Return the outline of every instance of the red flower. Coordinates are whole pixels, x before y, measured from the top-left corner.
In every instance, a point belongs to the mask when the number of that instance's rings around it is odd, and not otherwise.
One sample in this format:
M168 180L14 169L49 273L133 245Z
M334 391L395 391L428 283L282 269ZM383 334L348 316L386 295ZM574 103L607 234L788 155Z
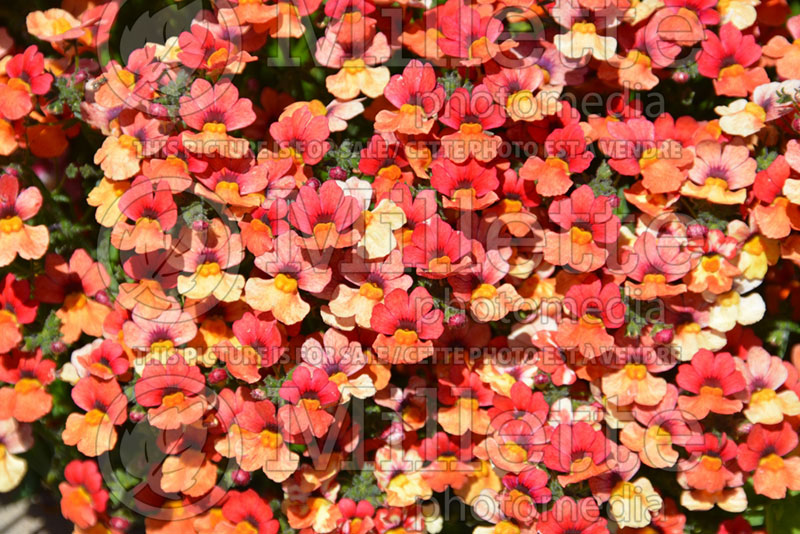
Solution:
M87 412L86 414L72 413L68 416L65 429L62 434L62 438L65 444L76 446L80 452L89 457L95 457L108 451L113 450L117 442L117 437L115 426L123 424L127 419L127 398L123 393L118 383L114 380L100 380L91 375L79 380L72 390L71 395L77 406Z
M682 278L689 270L691 266L690 255L682 247L678 239L667 235L659 237L647 231L638 237L634 245L630 260L633 264L632 269L626 269L627 276L639 283L634 283L629 280L625 283L626 292L635 299L644 300L652 300L659 297L666 297L678 295L686 292L685 284L670 285L669 283Z
M37 349L35 353L24 353L16 350L8 354L0 355L0 380L14 386L0 388L0 420L13 418L20 422L32 422L49 413L52 407L52 397L45 389L55 378L55 361L43 359L41 349Z
M800 491L800 457L783 458L797 447L798 441L798 434L787 421L779 426L768 427L757 423L748 434L746 443L741 443L738 449L737 462L742 469L749 472L754 471L753 480L756 493L767 496L772 499L782 499L786 497L786 490Z
M462 232L455 230L436 214L425 224L416 226L411 237L411 243L403 248L403 262L408 267L416 267L418 275L436 279L445 278L466 268L470 262L471 242Z
M289 222L303 234L305 246L310 250L323 250L329 247L338 248L350 247L360 239L360 234L352 226L361 214L360 203L356 197L349 195L345 195L344 191L337 181L330 180L323 183L318 190L306 185L300 188L297 199L290 207Z
M425 288L417 287L409 295L405 290L396 289L387 294L383 303L379 303L372 309L371 328L379 333L373 345L379 359L392 363L416 363L425 359L433 354L433 345L432 341L443 334L443 311L434 308L433 298Z
M98 523L99 515L104 514L109 496L107 491L103 489L103 479L95 461L84 461L74 460L66 466L64 473L66 481L59 484L59 490L61 494L61 511L63 516L74 523L79 529L88 529Z
M34 321L38 308L36 301L30 299L30 288L28 280L17 280L14 274L8 273L3 280L2 290L0 292L0 354L7 353L18 346L22 339L20 325L28 324Z
M483 163L493 160L497 155L502 141L500 137L486 132L504 125L505 119L502 108L495 104L493 97L486 86L482 84L469 91L465 88L458 88L451 94L439 119L444 124L456 131L442 136L441 141L443 158L458 163L462 163L471 157Z
M542 514L536 525L538 531L542 534L608 534L607 522L605 518L601 518L599 508L595 499L587 498L576 501L572 498L567 496L559 498L552 508Z
M588 185L581 185L569 197L553 201L548 210L548 215L554 223L568 232L558 233L549 230L545 232L544 259L553 265L567 265L581 272L597 270L604 264L609 252L600 246L614 243L617 239L620 227L619 218L613 214L609 197L603 196L596 197Z
M743 36L740 30L732 23L726 23L719 28L719 37L711 30L705 30L705 38L702 42L702 50L697 57L698 70L701 75L714 80L714 88L718 95L745 97L757 87L770 81L765 70L761 67L747 68L758 62L761 57L761 47L757 44L753 35Z
M340 524L339 528L343 534L365 534L372 531L374 524L373 516L375 515L375 510L371 503L366 500L362 500L357 503L353 500L345 497L339 500L337 505L341 514ZM326 8L330 5L333 3L327 3Z
M160 180L157 185L148 178L141 176L134 180L132 186L119 198L119 208L121 213L134 222L132 225L124 221L118 221L114 226L111 237L113 246L123 251L134 250L138 255L160 249L170 249L172 241L171 236L167 232L174 226L177 221L178 210L173 198L173 194L168 183Z
M469 370L466 366L451 366L447 376L439 380L438 397L440 404L437 420L444 430L449 434L456 436L464 435L468 431L478 434L485 434L489 431L490 419L485 407L493 405L494 392L483 382L478 374Z
M614 338L607 333L606 328L617 328L624 323L626 307L620 295L619 286L613 283L605 284L594 275L590 275L583 282L573 285L565 295L564 305L575 319L564 319L559 325L555 340L563 347L577 347L586 358L595 358L614 348Z
M79 370L83 370L87 374L96 377L101 380L111 380L124 374L129 370L130 362L121 344L109 339L99 339L88 346L89 351L77 351L73 352L72 362Z
M517 45L514 41L508 40L499 45L496 42L504 29L501 20L482 10L470 5L465 6L458 4L460 8L451 16L441 17L439 21L440 35L437 42L442 51L447 55L460 60L459 65L464 66L478 66L490 60L496 55Z
M279 391L281 398L290 403L281 407L278 413L278 418L287 432L292 435L301 435L309 432L318 438L324 435L334 420L333 416L325 410L329 407L336 404L340 399L340 394L336 383L330 380L326 372L320 369L313 369L303 366L298 366L293 372L290 380L284 382Z
M741 400L728 398L746 389L746 383L743 375L736 367L733 357L728 353L715 354L708 350L701 349L692 358L690 363L679 366L676 381L681 388L697 395L693 396L682 395L678 398L678 407L698 419L703 419L711 412L721 414L733 414L741 411L743 405Z
M431 129L434 123L434 117L441 107L445 100L445 92L443 86L437 82L436 75L432 65L414 59L409 62L404 69L402 75L393 75L384 91L385 98L396 107L398 111L380 110L375 119L375 130L379 132L397 132L403 134L427 134Z
M699 444L686 444L686 450L691 454L690 458L682 460L678 464L680 469L679 480L684 479L689 487L711 493L717 493L729 486L734 486L736 477L734 471L736 466L731 462L737 457L737 447L735 442L729 439L723 432L719 437L707 432L704 436L704 442Z
M233 323L233 332L241 346L235 348L228 344L219 350L228 370L234 377L249 383L254 383L261 380L260 369L270 367L278 360L285 350L282 344L282 336L276 325L276 321L265 321L260 319L252 313L247 312L238 320Z
M301 166L305 164L314 165L320 161L330 148L330 144L326 140L330 135L327 118L322 115L315 116L306 108L300 108L290 116L270 125L269 132L280 149L281 157L292 159L296 165Z
M221 511L224 521L216 526L215 532L222 534L238 534L242 533L265 534L276 534L280 527L278 520L274 519L270 505L251 488L243 492L231 491L227 494Z
M36 215L40 210L42 203L42 195L38 188L31 186L20 191L18 178L10 174L0 175L0 267L4 267L12 263L18 255L23 259L37 259L43 256L47 250L49 242L49 233L46 225L35 226L23 223Z
M433 437L424 439L419 445L419 453L423 460L431 462L423 470L423 477L434 492L443 492L449 487L460 489L466 481L468 476L473 472L473 468L467 463L472 459L471 444L465 447L460 443L462 439L444 432L437 432Z
M179 428L183 425L189 425L201 418L207 406L206 400L200 395L205 391L205 379L199 368L194 365L188 365L182 356L173 353L165 364L155 359L150 361L145 365L141 378L135 384L136 401L144 407L149 407L148 418L151 425L164 430Z
M584 171L589 167L594 156L592 152L586 151L586 144L585 135L580 125L575 123L562 128L553 130L548 136L544 146L545 150L546 161L535 156L526 160L524 165L519 171L520 177L526 180L535 181L537 193L543 196L555 196L566 194L573 183L570 175Z
M496 175L496 168L492 166L484 166L476 159L464 159L460 162L446 157L442 159L438 159L431 165L432 171L431 185L446 198L442 200L444 208L451 208L465 211L482 210L498 200L498 196L494 191L499 185Z
M402 170L410 165L402 152L402 145L398 142L392 142L382 135L374 134L366 147L360 151L359 169L364 175L374 176L373 187L378 203L396 184L401 183L408 185L412 185L414 177L412 172Z
M560 424L553 430L548 443L544 448L543 462L549 469L567 474L558 476L559 484L565 485L582 481L606 472L608 468L605 463L611 450L610 443L601 430L595 430L588 424L581 421L569 424Z
M11 121L20 119L30 113L33 108L32 96L37 95L44 95L49 91L53 80L53 75L44 72L44 55L38 51L37 45L30 45L24 53L15 55L5 63L5 71L8 81L0 84L0 115Z

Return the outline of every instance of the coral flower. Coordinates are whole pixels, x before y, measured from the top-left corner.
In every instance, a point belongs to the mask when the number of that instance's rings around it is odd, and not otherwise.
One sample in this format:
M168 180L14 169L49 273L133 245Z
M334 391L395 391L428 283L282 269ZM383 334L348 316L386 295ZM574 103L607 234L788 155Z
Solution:
M471 262L470 253L472 249L471 242L462 232L455 230L436 214L425 224L416 226L411 236L410 242L403 249L403 262L408 267L416 267L417 274L424 277L438 279L445 278L466 269Z
M28 465L26 460L18 456L31 448L34 443L31 425L18 423L14 418L0 420L0 492L5 493L11 491L19 485L26 474Z
M456 131L442 136L441 141L443 158L459 165L471 157L482 163L486 163L496 158L502 141L500 137L486 132L504 125L505 117L501 108L494 103L494 99L485 85L478 85L471 92L464 88L457 88L449 98L439 119L444 124Z
M80 21L67 11L57 8L53 8L43 11L34 11L28 14L26 18L26 24L28 32L32 35L38 38L57 45L63 41L76 39L85 36L86 30L82 26Z
M59 484L59 490L61 494L61 511L63 516L74 523L80 529L88 529L97 524L101 515L105 513L109 495L103 487L103 477L94 461L87 461L73 460L64 469L65 481Z
M357 503L353 500L348 498L343 498L338 501L337 506L342 515L340 528L342 533L349 534L365 534L373 530L374 524L373 516L376 514L373 505L366 500L362 500Z
M356 198L345 193L337 181L325 181L318 190L306 185L302 186L298 193L297 201L290 206L289 220L303 235L306 248L310 250L323 250L329 247L338 248L350 247L361 238L358 232L352 226L361 214L360 206Z
M187 125L200 133L184 132L182 141L188 151L199 154L218 154L224 157L240 158L250 149L247 140L230 137L227 132L241 129L253 123L256 118L250 99L240 99L238 89L228 80L222 80L213 86L205 79L197 79L193 83L189 94L180 98L180 115Z
M746 188L754 183L756 175L756 161L749 157L749 148L742 146L728 145L724 147L716 141L703 141L697 145L695 149L696 157L693 165L689 170L690 181L686 182L681 189L681 194L696 198L701 198L717 204L742 204L746 198Z
M68 416L65 429L62 434L62 438L67 445L77 446L78 450L83 454L90 457L95 457L114 449L117 442L117 435L115 427L124 423L127 418L127 400L116 380L100 380L91 375L79 380L72 390L71 394L76 405L88 413L82 414L72 413Z
M41 349L32 354L15 351L0 356L0 381L5 382L12 385L0 389L0 420L13 418L20 422L32 422L45 416L52 409L52 396L45 389L55 378L55 361L43 359Z
M649 479L641 477L633 482L625 481L620 482L612 489L609 501L610 515L621 528L645 528L651 523L652 516L663 506L663 500L653 487Z
M45 260L45 274L37 276L35 283L35 294L37 299L43 302L63 305L56 311L56 315L61 321L61 332L65 343L72 343L78 339L82 333L96 337L103 336L102 326L106 317L111 310L109 306L98 301L98 294L106 298L105 291L110 282L110 278L103 264L93 261L85 249L77 249L68 261L56 254L48 254Z
M438 44L444 54L459 60L459 64L464 67L477 66L490 60L499 53L509 50L518 44L512 40L507 40L499 44L495 41L502 35L503 26L500 20L492 16L491 13L473 6L462 6L450 17L443 17L439 22L441 35L438 40Z
M451 368L448 378L440 379L440 386L438 392L438 398L441 404L437 416L437 421L448 434L456 436L464 435L468 431L478 434L486 434L489 429L490 419L485 407L492 405L494 394L491 389L484 384L477 373L472 372L465 366Z
M776 70L779 76L783 79L800 79L800 41L800 17L794 16L786 20L786 26L793 40L790 42L787 38L782 35L777 35L773 36L762 50L763 56L775 62Z
M409 379L407 387L403 388L396 387L391 385L378 391L375 397L376 404L390 409L400 414L403 428L407 430L417 430L423 427L427 418L427 401L425 380L417 376L413 376Z
M734 485L735 478L733 461L737 456L737 448L736 443L723 433L718 436L707 432L702 443L694 444L687 444L686 449L692 457L679 461L679 469L687 484L694 489L714 493L722 491L725 487Z
M289 230L289 224L285 219L288 214L288 206L283 199L268 200L251 212L250 220L243 220L238 223L243 244L250 253L257 257L267 252L274 250L274 241L275 237ZM295 181L291 179L292 187Z
M397 111L381 110L375 118L375 131L380 132L395 132L403 134L425 134L429 133L434 124L436 115L441 108L445 101L445 92L443 86L437 82L436 75L432 65L414 59L409 62L404 69L402 75L393 75L383 92L388 101L396 107Z
M800 488L800 457L783 458L797 447L799 437L787 421L778 427L769 428L757 423L748 434L746 442L739 444L737 459L739 466L745 471L755 471L753 478L754 488L757 493L773 499L785 499L787 489L797 492Z
M256 258L255 265L274 278L266 279L252 277L247 280L245 287L245 301L257 311L270 311L283 324L290 325L300 322L310 311L310 305L300 297L299 289L313 293L320 293L331 280L331 270L328 266L324 269L313 265L305 259L302 248L297 244L298 235L293 232L287 232L279 236L275 241L275 250Z
M644 300L651 300L661 297L667 297L685 293L686 288L685 284L669 284L685 276L691 267L690 254L682 248L680 240L668 235L658 237L652 233L647 231L638 237L634 245L631 260L634 266L625 273L637 283L627 280L625 284L626 293L635 299Z
M434 350L432 341L443 334L443 311L434 308L433 298L425 288L417 287L410 294L402 289L396 289L385 296L384 302L378 304L373 308L370 327L379 333L373 344L377 357L383 361L387 361L393 364L402 363L417 363L431 356Z
M601 474L607 471L606 460L611 450L608 440L601 431L596 430L583 421L569 424L559 424L552 432L549 442L545 445L543 460L547 468L565 474L557 476L559 483L563 485L580 482Z
M30 286L28 280L17 280L13 273L9 273L4 277L0 296L0 354L7 353L18 346L23 339L21 331L21 325L29 324L34 321L38 308L38 303L30 299Z
M144 359L137 359L135 363L137 372L141 373L142 365L148 361L155 358L160 360L169 357L175 352L175 348L192 340L197 335L197 327L192 317L173 299L167 309L154 309L139 303L134 309L129 319L122 324L122 337L126 345L136 351L145 355Z
M329 68L340 69L337 73L326 78L326 87L333 96L343 101L355 98L361 93L371 98L376 98L382 95L385 87L389 82L391 74L388 67L375 66L389 59L391 53L386 34L368 29L362 29L363 26L353 21L338 21L328 27L323 38L317 40L315 58Z
M410 186L413 181L413 173L402 170L408 167L408 162L403 154L403 147L399 142L390 140L386 135L374 134L370 140L367 146L361 150L358 168L363 174L375 177L372 185L378 201L387 195L397 183L403 183Z
M173 237L167 233L177 222L178 211L169 185L163 181L156 184L143 175L134 180L130 188L119 197L119 209L126 219L133 220L133 225L121 219L115 222L111 237L112 246L124 251L133 250L138 254L143 254L160 249L170 249Z
M5 69L8 81L0 84L0 115L11 121L19 119L29 114L33 108L32 97L36 95L44 95L49 91L53 80L52 75L44 72L44 56L34 44L26 49L24 53L13 56L5 65Z
M255 383L262 379L259 370L273 365L283 353L282 336L275 322L262 320L252 313L247 312L239 319L233 323L233 331L240 346L236 347L229 345L220 348L221 357L226 363L226 367L233 376L248 383Z
M124 375L130 367L130 362L121 345L113 340L99 338L91 343L73 352L71 356L71 362L81 377L88 376L93 376L101 380L110 380Z
M446 491L446 488L451 487L457 489L461 488L466 480L468 474L472 473L472 467L467 463L472 457L471 451L467 448L462 448L457 437L443 432L437 432L433 437L424 439L420 444L419 451L422 459L431 462L423 469L423 477L433 491L440 492Z
M640 459L645 465L658 469L663 469L674 466L680 457L673 445L684 446L689 443L698 444L698 435L693 433L685 421L682 413L677 409L678 391L674 385L669 384L665 394L659 403L655 406L635 406L632 411L635 420L625 425L620 435L621 442L632 451L638 452Z
M135 392L137 403L148 408L148 419L151 425L162 430L178 429L183 425L189 425L201 418L207 408L207 401L202 395L205 390L205 380L199 368L193 365L188 365L180 354L172 354L165 363L155 360L145 363L141 378L135 383Z
M222 302L231 302L239 300L245 284L244 276L227 271L234 269L242 261L244 254L240 234L232 234L230 228L220 219L214 218L198 232L190 227L186 228L181 239L181 246L187 249L182 255L182 269L192 274L188 276L180 275L177 280L178 292L185 297L193 299L204 299L212 296Z
M497 103L503 106L509 118L515 121L530 121L541 120L551 110L544 105L548 102L543 100L539 97L545 93L533 94L548 81L544 70L537 65L531 64L524 64L517 68L503 68L493 62L486 63L487 74L483 81Z
M604 264L609 252L601 246L613 243L617 240L620 226L619 218L613 214L609 198L604 196L596 197L589 186L583 185L573 191L569 198L564 198L553 201L548 210L548 214L551 220L562 229L568 231L558 233L549 230L545 232L544 255L545 260L554 265L567 265L581 272L597 270Z
M740 30L730 23L721 26L719 30L719 37L712 31L706 30L701 52L697 56L698 73L713 80L715 91L718 95L745 97L758 86L770 82L769 78L763 67L755 67L749 68L761 58L761 47L757 45L753 35L743 36Z
M45 225L32 226L24 223L39 212L42 202L41 192L35 187L29 187L20 191L18 178L10 174L0 175L0 267L4 267L12 263L17 256L25 260L41 258L46 252L49 242L49 232Z
M703 419L711 412L721 414L731 414L739 412L742 408L742 401L729 398L745 389L745 380L741 372L737 369L733 357L728 353L715 354L708 350L702 349L693 356L690 363L681 365L678 369L677 384L684 390L695 394L696 396L681 395L678 400L678 405L680 409L698 419Z
M235 458L240 467L247 471L262 470L271 481L282 482L294 473L298 466L299 457L288 449L283 430L276 417L276 408L269 400L255 402L245 402L242 410L236 414L226 437L216 442L216 450L225 457Z
M293 160L297 166L314 165L320 162L330 148L330 144L327 140L330 134L327 117L320 115L313 115L308 108L302 108L293 112L291 116L284 117L270 126L269 133L280 149L279 156Z
M591 163L594 155L586 150L585 134L579 124L573 124L560 129L553 130L548 136L544 146L546 157L545 161L536 156L526 160L519 172L522 179L536 182L536 190L539 195L550 197L566 194L573 184L571 175L585 171Z
M166 137L162 132L162 123L155 119L148 118L143 114L128 110L120 115L120 129L117 135L109 135L94 155L94 164L99 165L109 179L116 181L125 180L138 174L140 170L142 158L153 155L158 152L166 141Z
M228 493L221 511L224 520L215 527L214 534L277 534L280 527L278 520L274 519L272 511L268 503L253 490L249 489L243 492L233 491Z
M478 159L471 159L461 162L451 159L437 159L432 166L432 172L431 185L443 195L443 207L465 211L482 210L498 200L495 190L499 185L495 167L487 167L480 163Z
M294 435L302 435L308 433L318 438L324 435L334 421L334 417L325 409L338 403L341 397L336 382L333 381L323 369L314 369L304 366L298 366L293 372L290 379L282 384L279 394L288 404L282 406L278 413L278 419L289 434Z
M617 328L624 323L626 307L620 296L619 288L615 283L603 284L601 280L592 275L582 283L573 285L565 295L564 305L575 318L562 320L555 338L562 347L576 347L587 359L597 357L614 348L614 339L607 333L606 328Z

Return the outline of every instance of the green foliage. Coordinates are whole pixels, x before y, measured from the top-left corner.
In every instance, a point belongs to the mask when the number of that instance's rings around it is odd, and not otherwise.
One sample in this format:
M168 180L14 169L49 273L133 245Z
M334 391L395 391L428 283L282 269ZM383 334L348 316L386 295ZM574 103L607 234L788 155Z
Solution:
M35 324L30 326L26 334L23 349L26 351L33 351L40 347L44 356L53 356L52 347L53 343L61 339L61 335L60 331L61 323L56 314L55 310L51 310L45 319L40 329Z
M77 118L82 118L81 109L81 104L83 100L84 92L83 83L77 83L74 75L70 77L61 76L56 78L53 84L56 94L55 99L50 103L49 107L50 111L56 114L62 114L65 110L69 110Z
M350 498L357 502L361 500L367 500L376 507L383 503L384 493L378 488L374 474L374 468L366 464L361 470L355 471L352 477L346 482L342 486L341 496Z

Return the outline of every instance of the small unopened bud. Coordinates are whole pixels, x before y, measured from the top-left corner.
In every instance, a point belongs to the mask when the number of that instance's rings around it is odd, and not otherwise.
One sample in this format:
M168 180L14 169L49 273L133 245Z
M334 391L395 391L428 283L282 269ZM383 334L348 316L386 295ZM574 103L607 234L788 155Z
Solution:
M752 430L754 425L752 423L745 421L740 424L737 428L737 433L741 435L745 435L749 434Z
M612 209L616 209L620 204L620 200L618 196L616 195L609 195L608 198L609 203Z
M318 190L320 186L320 182L317 178L311 177L306 181L305 185L313 189L314 190Z
M676 70L678 71L673 72L672 76L672 80L676 83L680 84L684 84L688 82L690 77L688 73L685 71Z
M167 118L169 115L167 108L163 104L157 103L151 103L148 108L148 111L151 116L158 118Z
M794 131L799 132L800 132L800 116L796 116L792 121L792 127Z
M251 481L251 476L250 472L241 469L237 469L232 475L232 480L235 485L242 486L246 486Z
M112 304L109 297L105 290L99 290L94 296L94 300L100 304L106 305L108 306Z
M550 378L548 374L544 373L540 373L534 376L534 384L538 386L542 386L546 385L550 382Z
M658 344L662 345L670 343L674 337L674 332L672 328L667 328L659 331L653 336L653 340Z
M260 389L256 388L251 391L251 396L256 400L266 400L267 398L266 392Z
M109 523L109 527L115 530L126 531L130 526L130 521L122 517L116 516L110 519Z
M218 368L211 371L208 376L207 379L208 384L217 384L225 381L228 377L226 370L221 368Z
M61 340L57 340L52 343L50 347L51 352L55 354L60 354L64 352L67 348L66 344Z
M194 231L200 232L205 231L208 229L209 224L207 221L203 220L197 220L192 223L192 227Z
M448 322L448 326L454 328L463 327L466 323L466 315L463 313L458 313L449 317Z
M693 238L705 237L708 233L708 227L698 224L694 224L689 226L687 229L687 233L688 237Z
M329 169L329 175L331 179L340 180L347 180L347 173L342 167L337 166Z
M142 412L134 411L130 411L129 417L130 421L134 423L138 423L142 421L146 415Z

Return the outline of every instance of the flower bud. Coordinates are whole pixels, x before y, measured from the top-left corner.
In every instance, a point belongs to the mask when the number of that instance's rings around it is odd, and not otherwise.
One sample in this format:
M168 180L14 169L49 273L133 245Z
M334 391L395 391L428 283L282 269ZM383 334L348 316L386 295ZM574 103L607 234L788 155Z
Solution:
M548 374L544 373L538 373L538 374L534 376L534 384L537 386L542 386L546 385L550 382L550 378Z
M114 530L125 531L130 527L130 521L122 517L116 516L109 519L109 527Z
M213 369L209 374L207 378L207 382L211 385L221 383L227 380L228 376L226 370L221 368Z
M452 328L456 328L464 326L466 323L466 314L462 313L457 313L457 314L450 316L448 320L448 326Z
M245 486L250 483L251 478L251 474L247 471L240 469L235 470L232 475L232 480L235 485L240 486Z
M67 347L65 343L61 340L56 340L58 341L53 342L50 347L51 352L55 354L60 354L66 351Z
M666 328L668 329L663 329L659 331L653 335L653 340L658 344L662 345L670 343L674 337L674 330L670 328Z
M705 237L708 233L708 228L702 225L698 224L689 225L687 229L687 233L688 237L693 238Z
M109 297L105 290L99 290L94 296L94 300L100 304L110 306L111 302Z
M320 182L317 178L311 177L306 181L305 185L313 189L314 190L318 190L320 186Z
M347 173L342 167L337 166L329 169L329 178L337 180L347 180Z
M671 77L674 82L680 84L686 84L689 80L689 74L685 71L676 70Z

